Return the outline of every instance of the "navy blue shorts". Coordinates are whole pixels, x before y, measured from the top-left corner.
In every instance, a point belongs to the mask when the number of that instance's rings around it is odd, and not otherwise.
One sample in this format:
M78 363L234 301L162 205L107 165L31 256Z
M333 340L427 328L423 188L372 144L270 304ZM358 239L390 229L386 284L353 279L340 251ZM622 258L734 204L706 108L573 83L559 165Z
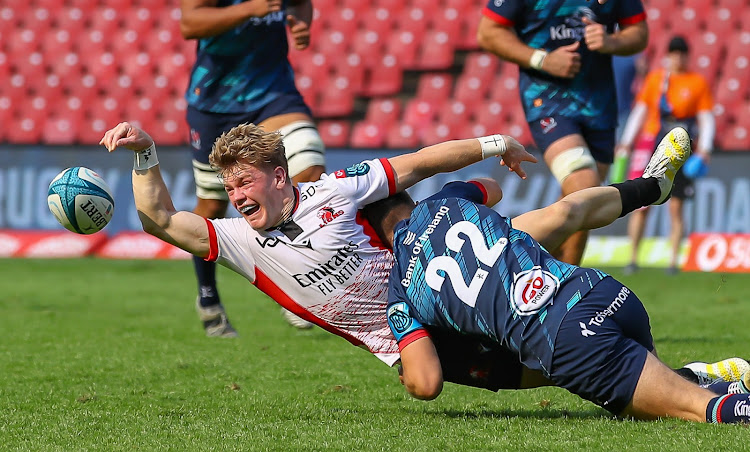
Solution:
M587 144L592 156L597 162L605 164L612 164L614 159L615 135L615 129L590 129L583 121L561 116L552 116L528 123L533 137L538 148L544 153L552 143L564 137L575 134L581 135Z
M606 409L614 414L620 414L631 401L648 353L654 349L648 315L641 302L635 294L616 280L609 277L601 281L571 309L564 319L557 336L552 360L551 379L558 385Z
M202 111L190 106L187 110L187 121L190 128L190 140L193 151L193 159L205 164L209 164L208 159L215 140L223 133L240 124L245 123L258 124L269 118L290 113L304 113L312 117L311 112L298 92L284 94L262 108L251 112L235 113L218 113Z

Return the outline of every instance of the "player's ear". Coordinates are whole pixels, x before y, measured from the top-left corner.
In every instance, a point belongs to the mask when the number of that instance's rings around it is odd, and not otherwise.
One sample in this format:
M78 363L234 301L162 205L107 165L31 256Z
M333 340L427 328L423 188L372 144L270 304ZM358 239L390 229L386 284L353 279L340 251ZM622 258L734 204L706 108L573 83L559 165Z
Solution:
M289 178L286 170L282 166L278 166L274 168L273 174L274 186L279 189L283 188L287 183Z

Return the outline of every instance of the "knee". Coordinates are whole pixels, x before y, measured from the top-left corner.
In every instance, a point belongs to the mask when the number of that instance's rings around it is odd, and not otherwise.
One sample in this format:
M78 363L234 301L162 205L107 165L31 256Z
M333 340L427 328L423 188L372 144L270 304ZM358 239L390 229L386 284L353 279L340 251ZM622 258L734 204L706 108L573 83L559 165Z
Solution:
M572 174L577 171L584 169L588 169L597 172L597 167L596 162L587 147L582 146L578 146L566 150L557 155L550 163L550 169L555 177L561 184Z

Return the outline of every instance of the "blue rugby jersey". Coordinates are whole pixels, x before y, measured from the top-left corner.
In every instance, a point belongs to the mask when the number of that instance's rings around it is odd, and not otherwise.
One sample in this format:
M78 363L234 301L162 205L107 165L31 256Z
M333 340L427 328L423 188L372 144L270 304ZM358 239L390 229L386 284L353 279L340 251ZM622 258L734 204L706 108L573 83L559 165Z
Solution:
M399 223L395 229L394 244L395 263L390 275L389 287L388 318L390 327L402 347L425 333L424 327L455 331L469 335L485 337L518 353L521 360L527 367L547 373L551 362L557 332L566 313L607 275L597 270L581 268L555 260L543 247L524 232L513 229L510 221L488 207L476 204L482 200L482 192L471 184L454 182L448 185L439 193L418 204L410 218Z
M513 28L521 41L532 47L549 51L580 41L581 71L572 79L557 78L533 69L520 68L519 89L527 120L531 122L552 116L560 116L585 120L588 126L595 129L607 129L616 127L617 116L616 93L612 68L611 55L589 51L583 39L584 30L583 17L587 17L605 26L608 32L612 33L618 23L622 26L631 25L646 19L641 0L626 0L610 1L601 6L596 0L489 0L483 12L484 16L504 26Z
M199 110L218 113L238 113L258 110L272 102L282 94L297 92L294 81L294 75L288 59L288 45L286 27L286 13L284 9L259 18L252 18L243 24L222 34L198 40L197 57L191 75L186 97L188 103ZM239 3L243 0L219 0L217 6L221 7Z

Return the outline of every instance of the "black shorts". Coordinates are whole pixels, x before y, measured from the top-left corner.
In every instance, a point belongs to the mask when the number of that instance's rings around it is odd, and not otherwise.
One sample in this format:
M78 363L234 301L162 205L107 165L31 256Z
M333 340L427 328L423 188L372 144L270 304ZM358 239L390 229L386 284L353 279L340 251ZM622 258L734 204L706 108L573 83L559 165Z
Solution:
M311 112L300 94L295 92L283 94L270 103L258 110L250 112L234 113L218 113L202 111L190 106L187 110L187 121L190 128L190 137L194 160L204 164L209 164L208 159L215 141L221 134L242 123L249 123L258 124L269 118L290 113L304 113L311 117Z
M584 122L561 116L555 116L528 123L533 137L538 148L544 153L552 143L564 137L575 134L581 135L586 143L591 154L595 161L605 164L612 164L614 159L615 129L591 129Z
M682 168L676 173L671 194L672 198L683 200L695 198L695 189L694 180L684 175Z
M620 414L631 401L648 353L654 349L648 315L641 302L635 294L616 280L609 277L601 281L568 312L559 330L555 341L550 378L555 384L616 414Z

